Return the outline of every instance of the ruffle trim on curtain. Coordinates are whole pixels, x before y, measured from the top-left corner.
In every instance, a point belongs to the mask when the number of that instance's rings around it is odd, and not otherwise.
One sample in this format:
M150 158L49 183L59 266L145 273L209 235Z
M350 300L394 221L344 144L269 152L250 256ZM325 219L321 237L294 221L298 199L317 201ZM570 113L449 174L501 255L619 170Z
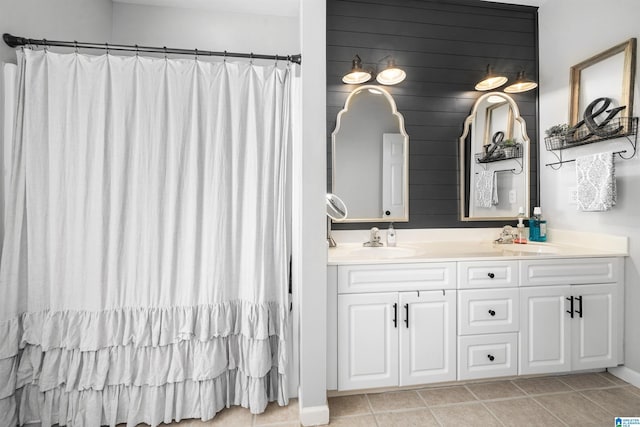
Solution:
M216 379L196 381L189 380L158 386L109 386L102 390L87 390L66 392L58 388L44 392L40 391L36 385L28 385L21 389L18 398L20 425L40 421L44 427L56 424L63 426L81 426L85 427L106 425L113 426L122 423L133 426L144 423L155 426L163 422L167 423L192 418L200 419L205 421L213 418L217 412L232 405L238 405L250 408L252 413L259 413L263 411L268 401L277 401L281 405L287 404L287 399L284 393L287 378L274 368L263 378L251 378L236 370L226 371Z
M213 305L204 305L160 308L121 308L95 312L85 311L47 311L32 313L25 313L22 317L23 333L20 347L28 344L41 345L45 351L52 348L65 348L89 351L107 347L132 344L137 347L154 346L164 346L184 340L196 339L200 341L206 341L216 337L235 335L241 335L256 339L265 339L272 335L284 336L287 310L279 304L274 302L262 304L243 301L232 301Z
M186 418L211 419L219 410L232 405L243 405L255 413L263 412L269 401L277 400L280 405L287 404L287 379L286 325L289 315L285 307L277 303L253 304L246 302L233 302L216 305L141 309L129 308L92 312L78 311L25 313L21 317L0 323L0 415L0 425L12 425L41 420L44 425L92 425L143 422L153 424Z

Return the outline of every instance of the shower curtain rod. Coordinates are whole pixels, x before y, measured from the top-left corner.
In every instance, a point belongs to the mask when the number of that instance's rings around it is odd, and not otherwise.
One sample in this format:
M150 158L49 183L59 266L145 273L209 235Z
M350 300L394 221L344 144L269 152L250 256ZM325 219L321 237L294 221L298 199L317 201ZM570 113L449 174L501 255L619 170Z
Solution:
M20 46L30 45L68 47L72 48L97 49L119 51L125 51L187 55L204 56L217 56L237 58L243 58L273 60L286 60L294 63L301 64L301 54L293 55L269 55L249 53L221 52L193 49L184 49L161 47L130 45L90 43L73 41L58 41L43 39L34 39L15 36L4 32L3 37L4 42L9 46L13 48Z

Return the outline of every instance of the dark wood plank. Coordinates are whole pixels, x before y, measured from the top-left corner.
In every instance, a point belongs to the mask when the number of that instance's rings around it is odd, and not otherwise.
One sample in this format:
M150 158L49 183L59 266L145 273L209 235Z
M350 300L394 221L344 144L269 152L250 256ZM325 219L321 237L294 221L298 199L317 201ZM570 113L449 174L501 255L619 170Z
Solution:
M385 65L379 60L392 53L396 61L407 73L407 80L396 86L387 87L404 117L406 130L409 135L409 192L410 222L397 224L398 228L424 228L479 227L496 226L494 222L460 222L458 208L458 139L463 131L462 126L475 101L482 94L473 90L473 86L483 75L488 64L513 79L517 71L524 69L529 77L537 80L537 9L532 7L500 4L475 0L327 0L327 156L331 157L331 136L336 124L336 117L354 86L342 84L341 77L349 70L354 54L359 54L366 67L379 68ZM531 206L537 204L538 114L537 91L513 95L527 124L527 131L531 141ZM335 224L336 229L362 228L363 224ZM331 185L331 164L327 169L327 184Z

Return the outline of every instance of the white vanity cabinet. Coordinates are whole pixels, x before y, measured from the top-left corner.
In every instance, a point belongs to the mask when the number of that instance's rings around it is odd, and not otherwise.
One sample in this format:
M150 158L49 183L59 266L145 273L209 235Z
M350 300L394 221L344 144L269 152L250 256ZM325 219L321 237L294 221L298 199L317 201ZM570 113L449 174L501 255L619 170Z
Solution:
M623 290L622 281L623 267L622 258L586 258L580 259L521 260L521 313L519 374L535 374L612 367L622 362L622 313L623 309L622 294Z
M591 257L525 256L508 259L464 259L442 262L429 262L331 265L328 271L328 390L348 390L417 385L438 382L607 368L623 364L622 344L624 285L624 260L623 256Z
M402 386L456 380L456 312L455 263L426 263L397 265L338 266L337 329L337 390L347 390L394 386ZM398 289L405 289L398 292L392 292Z

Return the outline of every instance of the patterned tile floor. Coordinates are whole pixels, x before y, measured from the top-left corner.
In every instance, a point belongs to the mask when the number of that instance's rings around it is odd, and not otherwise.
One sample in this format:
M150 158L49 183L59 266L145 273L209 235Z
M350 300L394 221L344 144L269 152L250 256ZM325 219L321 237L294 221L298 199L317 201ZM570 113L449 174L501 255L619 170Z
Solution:
M640 389L633 386L607 373L603 372L482 382L471 382L458 385L434 386L413 390L394 391L329 398L330 426L351 427L488 426L614 426L614 416L640 417ZM170 424L177 427L213 426L238 427L268 426L273 427L289 427L298 426L298 401L293 399L288 407L281 407L271 403L263 414L253 415L243 408L233 408L221 411L215 419L207 422L191 420Z

